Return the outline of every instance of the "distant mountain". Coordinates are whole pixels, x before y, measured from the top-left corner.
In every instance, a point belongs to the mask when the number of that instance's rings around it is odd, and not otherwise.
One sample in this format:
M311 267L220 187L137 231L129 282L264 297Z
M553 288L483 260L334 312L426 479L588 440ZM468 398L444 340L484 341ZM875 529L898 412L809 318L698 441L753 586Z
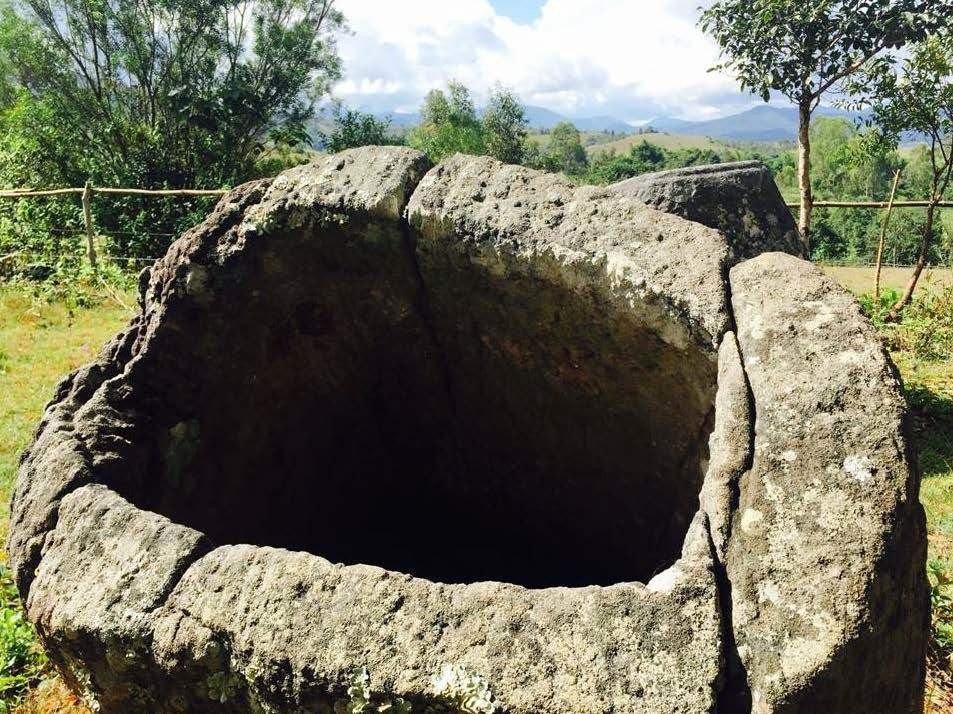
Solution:
M767 105L761 105L737 114L707 121L689 121L667 117L662 117L649 121L647 125L663 132L704 136L724 140L753 141L794 141L797 135L798 125L798 110L793 107L778 107ZM855 119L858 115L830 107L818 107L814 116L834 116Z
M528 105L524 107L529 127L536 129L550 129L561 121L567 121L566 117L554 111L538 106Z
M597 116L593 117L582 117L569 120L581 131L612 132L624 134L633 133L636 129L633 125L610 116Z
M798 113L796 108L763 104L734 115L709 120L693 121L662 116L645 123L642 129L650 127L658 131L670 134L708 137L715 140L765 142L794 141L797 135ZM524 108L530 130L550 130L560 122L569 121L582 131L597 132L613 132L624 135L636 133L637 127L612 116L571 117L540 106L528 105ZM420 113L380 112L374 115L381 119L388 119L393 129L399 132L420 122ZM831 107L818 107L814 116L836 116L853 120L861 116Z
M631 133L635 131L633 126L619 119L609 116L579 117L570 117L539 106L527 105L525 110L529 128L539 130L550 130L557 124L564 121L569 121L582 131L613 131L617 133ZM419 113L380 112L374 115L381 119L389 119L393 127L399 128L413 126L421 122Z
M395 112L391 113L381 113L374 116L383 120L390 120L391 125L395 127L407 127L414 126L420 123L420 113L408 113Z
M570 117L539 106L527 105L525 108L528 125L531 129L544 130L552 129L557 123L569 121L581 131L631 133L635 132L633 125L611 116Z
M678 134L683 133L687 134L691 128L701 122L696 122L663 116L646 123L644 128L651 127L662 132Z

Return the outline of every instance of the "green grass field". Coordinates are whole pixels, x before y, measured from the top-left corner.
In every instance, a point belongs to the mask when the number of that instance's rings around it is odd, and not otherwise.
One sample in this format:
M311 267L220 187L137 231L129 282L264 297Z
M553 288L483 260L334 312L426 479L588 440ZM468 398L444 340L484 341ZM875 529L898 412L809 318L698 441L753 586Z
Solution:
M8 523L8 506L20 452L28 445L45 404L51 397L56 383L70 371L93 359L103 344L130 318L130 313L108 298L93 308L72 307L62 302L50 302L22 288L0 288L0 504L0 534L5 539ZM36 714L86 711L50 672L30 626L25 622L16 593L5 566L0 565L0 713L10 711L16 706L18 711ZM31 694L26 702L20 701L29 690Z
M0 529L5 533L8 519L7 506L20 452L30 441L33 429L58 380L73 369L91 360L103 345L130 318L130 312L106 295L96 307L74 307L36 297L23 288L0 287L0 500ZM934 644L942 650L932 660L929 713L953 712L953 685L943 664L944 652L953 651L953 360L926 361L904 352L893 354L903 375L911 403L923 477L921 496L928 518L935 612ZM86 711L49 670L27 624L5 570L0 570L0 713L11 711L32 714ZM856 291L869 290L873 280L870 268L829 268L829 272ZM906 276L890 273L884 283L894 286ZM946 271L933 279L953 282L953 271ZM134 304L132 297L122 295L123 302Z
M631 135L614 141L591 145L586 148L590 156L611 151L621 154L627 153L631 148L640 144L645 141L668 150L676 150L692 148L707 149L718 151L728 149L727 145L707 137L661 133L647 133L638 135Z
M870 267L842 266L826 266L825 271L852 292L858 295L873 292L875 281L875 269ZM933 268L925 270L918 284L918 289L929 290L953 285L953 269L947 268ZM883 288L901 291L908 283L912 270L908 268L899 268L885 267L882 272L881 283Z

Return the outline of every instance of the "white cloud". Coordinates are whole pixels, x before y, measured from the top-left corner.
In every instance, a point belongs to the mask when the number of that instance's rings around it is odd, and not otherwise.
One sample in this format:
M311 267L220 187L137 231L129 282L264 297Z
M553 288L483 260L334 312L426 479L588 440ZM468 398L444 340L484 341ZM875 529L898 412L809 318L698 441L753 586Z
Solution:
M349 104L375 110L414 111L427 91L452 79L461 80L481 98L498 81L518 92L525 102L572 114L611 114L632 122L665 113L703 119L739 109L751 103L731 77L707 71L717 58L717 47L696 27L697 0L547 0L537 21L524 26L496 13L487 0L416 0L398 4L383 0L338 0L353 32L339 42L346 76L334 93Z

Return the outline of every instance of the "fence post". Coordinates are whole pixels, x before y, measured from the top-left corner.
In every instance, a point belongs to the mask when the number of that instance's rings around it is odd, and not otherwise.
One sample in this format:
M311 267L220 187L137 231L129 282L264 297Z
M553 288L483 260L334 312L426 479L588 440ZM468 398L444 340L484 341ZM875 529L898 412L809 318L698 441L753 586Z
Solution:
M91 206L91 199L93 192L91 181L87 180L84 187L82 195L82 202L87 241L87 254L90 264L94 270L97 266L97 256L95 242L95 234Z
M881 230L878 247L876 264L875 287L875 298L879 301L881 289L881 279L883 258L883 254L885 246L886 235L901 174L901 170L898 169L895 174L888 205L886 211Z

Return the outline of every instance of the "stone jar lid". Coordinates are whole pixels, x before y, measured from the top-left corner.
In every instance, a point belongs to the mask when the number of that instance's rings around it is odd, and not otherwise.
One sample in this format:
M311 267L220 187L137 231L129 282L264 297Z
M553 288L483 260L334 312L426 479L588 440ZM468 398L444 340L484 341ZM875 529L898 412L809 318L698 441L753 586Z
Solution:
M757 243L652 208L617 188L576 187L560 178L482 158L454 156L434 167L410 148L368 147L333 155L228 193L205 222L184 234L141 279L140 311L98 358L62 381L23 460L13 502L8 548L16 582L52 660L77 692L101 712L304 712L379 711L550 712L913 712L922 695L928 604L924 572L925 530L897 373L852 297L812 266L756 232Z

